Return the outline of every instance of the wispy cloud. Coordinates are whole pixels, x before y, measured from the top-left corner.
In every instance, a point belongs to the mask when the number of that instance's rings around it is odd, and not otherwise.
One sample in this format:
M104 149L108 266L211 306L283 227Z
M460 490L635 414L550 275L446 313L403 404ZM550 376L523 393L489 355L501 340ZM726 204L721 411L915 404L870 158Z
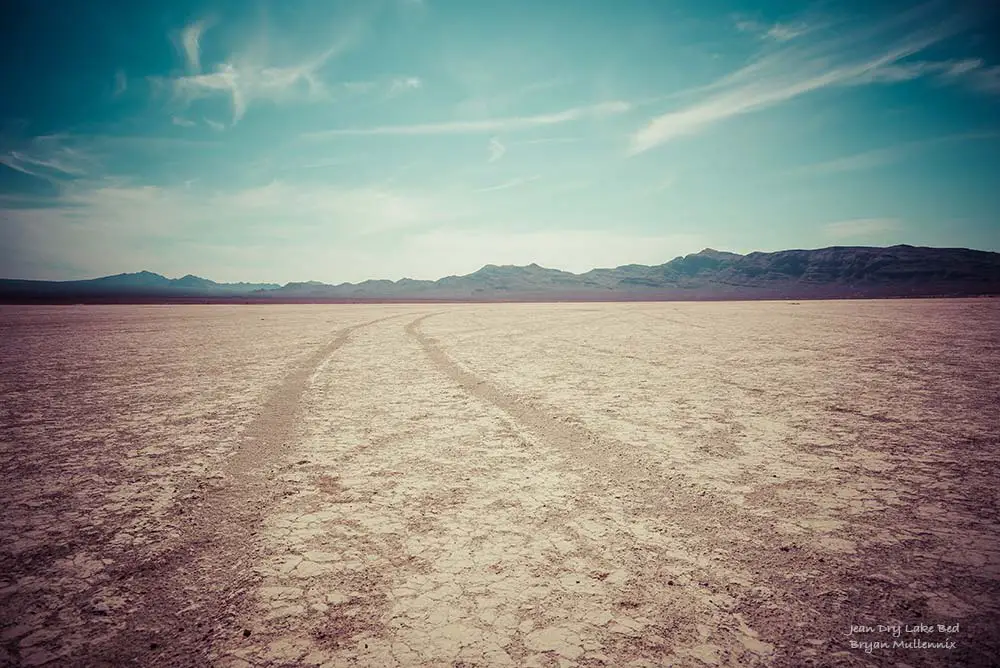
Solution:
M419 77L411 76L406 77L398 77L391 80L388 90L388 95L392 97L408 91L417 90L423 86L423 81Z
M949 78L954 78L974 69L981 67L983 61L976 59L966 59L958 61L941 61L937 62L923 61L917 61L893 63L874 69L855 79L853 83L892 83L911 80L925 76L933 75Z
M488 162L491 163L495 162L501 159L506 152L506 147L502 144L498 138L494 137L490 139L488 147L489 151L489 155Z
M183 52L188 71L196 74L201 72L201 62L200 58L201 44L201 38L205 31L210 27L210 23L206 20L200 20L190 24L183 29L180 34L180 46Z
M228 63L219 65L214 73L180 77L172 81L173 95L185 108L197 99L219 95L229 96L231 103L233 125L242 119L250 102L263 99L277 101L302 96L296 85L304 81L307 85L305 98L316 97L320 94L321 88L315 76L315 69L324 61L320 59L311 63L289 68L271 68L237 67Z
M898 161L910 148L902 145L871 150L797 168L788 173L795 175L813 175L860 171L871 169Z
M890 218L874 218L870 219L857 219L840 221L829 223L823 226L823 232L826 237L837 240L863 239L897 232L902 229L902 224L898 219Z
M24 160L17 152L11 152L4 155L0 155L0 163L11 169L30 176L47 179L51 178L47 175L36 171L32 163Z
M988 66L982 59L976 58L936 61L917 61L896 63L875 69L858 78L854 83L893 83L911 80L928 76L939 83L964 85L974 91L986 94L1000 94L1000 66Z
M64 179L84 176L97 167L96 159L80 148L70 146L65 135L49 135L36 137L22 146L0 153L0 163L13 170L32 176L55 182Z
M977 132L942 136L897 144L845 156L822 162L806 165L792 169L786 174L794 176L803 176L861 171L872 169L897 162L907 156L937 145L966 141L986 141L1000 139L1000 132Z
M893 64L922 51L959 31L965 24L965 15L953 15L931 23L930 6L923 6L872 26L860 26L800 45L798 41L787 42L766 50L749 64L707 87L706 96L701 101L654 118L631 136L628 153L632 155L644 152L682 136L694 134L733 117L766 109L820 89L856 82L873 71Z
M86 134L59 133L18 140L0 135L0 169L7 168L48 181L59 188L67 187L82 188L84 184L130 172L135 176L144 171L148 174L161 172L165 163L218 151L218 142L202 139L196 141L169 136ZM136 165L150 166L145 170L137 169Z
M197 124L195 122L185 118L177 116L172 116L172 124L183 127L193 127Z
M407 125L385 126L370 128L330 130L305 134L303 137L310 138L330 137L344 135L433 135L456 134L476 134L520 131L545 126L556 125L588 118L600 118L627 112L632 108L628 102L614 101L587 106L578 107L548 114L490 119Z
M535 175L528 177L520 177L495 185L472 190L479 193L505 190L526 185L539 180L542 177L539 175Z
M182 108L186 108L196 100L221 96L229 98L232 112L232 124L239 122L254 101L266 100L274 102L325 99L328 91L318 72L332 59L348 50L356 44L364 27L364 21L359 17L346 23L337 40L323 52L292 65L281 67L269 66L252 57L249 50L243 54L235 54L225 62L217 64L211 72L202 73L201 52L201 38L207 26L204 21L193 23L182 30L180 39L189 74L172 78L152 77L152 83L169 89L175 102Z
M126 92L128 85L128 81L126 73L122 69L118 69L115 73L114 82L113 96L118 97Z
M771 39L782 42L797 38L808 33L811 29L806 25L801 23L795 24L786 24L776 23L769 28L765 34Z
M737 30L755 35L761 39L779 42L786 42L806 34L815 28L802 21L788 22L784 23L780 22L770 24L738 15L733 16Z

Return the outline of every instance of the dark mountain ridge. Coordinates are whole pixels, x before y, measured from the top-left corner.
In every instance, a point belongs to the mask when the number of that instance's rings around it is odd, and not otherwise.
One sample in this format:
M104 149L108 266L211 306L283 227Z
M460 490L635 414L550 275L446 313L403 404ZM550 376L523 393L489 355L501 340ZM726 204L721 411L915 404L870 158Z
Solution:
M44 303L50 300L60 302L79 300L116 301L134 298L144 301L169 300L174 298L195 297L236 297L262 290L278 289L280 284L264 283L221 283L189 274L179 279L171 279L146 270L138 272L118 274L91 279L67 281L51 281L12 279L0 279L0 300L5 302L34 301Z
M634 264L592 270L579 274L533 265L522 266L489 264L468 275L444 277L435 281L404 278L398 281L374 280L334 285L313 281L278 284L219 283L192 275L173 280L148 271L77 281L50 282L0 279L0 302L33 302L37 303L151 301L351 302L356 301L502 301L782 299L963 296L1000 295L1000 253L958 248L935 248L900 245L885 248L840 246L811 250L789 250L742 255L709 248L652 266Z

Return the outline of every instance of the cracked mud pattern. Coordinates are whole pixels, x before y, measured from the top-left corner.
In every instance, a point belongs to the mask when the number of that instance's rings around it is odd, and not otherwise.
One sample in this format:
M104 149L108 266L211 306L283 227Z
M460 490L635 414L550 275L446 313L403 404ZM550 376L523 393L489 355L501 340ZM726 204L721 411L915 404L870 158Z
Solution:
M986 666L1000 664L1000 490L1000 302L986 299L791 303L84 307L0 308L0 468L6 510L0 514L0 665L327 666ZM953 649L851 648L850 627L958 623Z

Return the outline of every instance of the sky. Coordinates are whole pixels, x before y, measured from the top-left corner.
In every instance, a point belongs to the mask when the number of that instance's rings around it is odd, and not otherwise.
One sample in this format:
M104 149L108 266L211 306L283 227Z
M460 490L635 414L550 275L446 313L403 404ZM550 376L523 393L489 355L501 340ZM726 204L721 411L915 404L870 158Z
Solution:
M13 0L0 24L6 66L0 70L0 277L67 280L148 269L175 278L189 273L221 281L359 281L372 278L431 279L474 271L485 264L537 264L577 272L632 263L657 264L708 247L741 253L839 245L925 245L1000 250L1000 6L987 0L929 2L654 0L254 0L113 2L109 0Z

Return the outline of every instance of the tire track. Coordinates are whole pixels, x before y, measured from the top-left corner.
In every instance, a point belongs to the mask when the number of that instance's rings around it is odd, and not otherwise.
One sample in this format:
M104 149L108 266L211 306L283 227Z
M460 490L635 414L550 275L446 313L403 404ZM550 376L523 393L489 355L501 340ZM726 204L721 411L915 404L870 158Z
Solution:
M618 500L632 517L657 520L670 508L672 525L707 527L757 524L761 520L701 488L693 488L682 473L671 470L667 464L639 448L612 437L595 433L572 418L525 403L523 399L462 368L444 352L436 340L420 331L420 323L436 314L428 314L409 323L405 330L417 340L435 366L469 395L499 408L519 424L538 436L541 441L566 455L573 473L589 478L597 500L580 499L582 503L600 503L601 498ZM699 555L711 549L729 551L734 547L709 535L701 545L674 546L675 553L686 552L688 561L695 564L703 561ZM723 578L736 574L715 572Z
M660 537L642 543L641 550L654 558L637 557L642 589L635 595L662 601L701 601L695 606L716 608L714 648L746 665L797 666L796 653L810 635L836 639L842 612L831 602L816 596L824 588L841 582L856 562L788 543L773 532L773 519L749 507L739 507L716 496L697 481L675 472L653 454L612 437L598 434L551 411L534 406L458 365L435 340L422 332L419 325L435 313L410 321L405 330L420 344L434 365L469 395L496 406L546 444L566 454L571 471L589 479L591 492L577 500L581 507L601 508L609 498L619 503L627 516L646 522ZM670 612L669 604L659 613L673 617L672 623L682 628L698 617L684 619L689 613ZM811 569L815 581L803 586L785 574ZM677 572L686 572L691 584L678 587ZM792 624L787 619L797 616L811 620L812 625Z
M523 400L457 365L434 339L421 332L420 324L435 313L414 319L404 329L419 343L434 365L469 395L496 407L566 457L571 472L588 480L589 492L574 499L578 509L570 515L594 514L624 532L616 540L628 540L628 526L642 527L643 538L633 537L632 555L626 559L635 570L631 605L644 607L649 618L666 627L691 627L710 616L718 635L714 637L743 665L763 665L772 659L773 646L760 641L736 610L753 578L746 554L773 552L775 561L788 556L756 537L751 545L736 545L726 536L728 527L760 525L760 520L708 492L685 485L685 477L633 446L612 437L600 435L551 411L526 404ZM619 519L612 520L615 505L625 512ZM688 586L675 582L679 573Z
M397 316L393 315L344 328L333 339L297 364L271 393L241 436L239 444L220 472L208 480L192 480L176 494L182 501L173 510L182 526L175 548L155 561L129 564L121 576L128 581L125 592L133 605L128 618L115 634L91 644L84 656L75 658L71 665L90 666L144 665L195 666L210 665L215 645L243 632L235 625L240 611L249 605L260 578L255 569L262 549L256 533L271 507L288 493L290 484L272 479L273 464L292 447L301 398L313 373L358 330Z
M609 473L619 481L646 487L660 483L671 475L661 470L659 463L649 461L633 448L616 439L597 434L563 416L527 404L521 399L504 391L488 381L462 368L445 353L436 340L425 335L419 327L424 320L438 314L434 313L419 317L406 326L406 332L417 340L435 366L469 394L501 409L515 420L541 437L546 443L584 459L588 470L598 470L602 472L603 487L609 485L607 478Z
M287 444L298 418L297 411L298 405L309 379L328 358L348 341L352 333L358 330L400 316L387 316L344 329L331 341L308 358L288 375L244 432L241 445L229 463L227 473L243 484L248 477L260 472L259 458L274 459Z
M563 415L527 403L521 398L462 368L440 346L437 341L420 331L420 323L438 313L418 317L406 326L406 331L418 341L434 365L469 395L500 408L513 420L539 437L541 441L566 455L573 473L588 477L597 499L580 499L583 503L600 504L602 499L615 499L632 517L648 519L659 525L666 509L670 511L667 525L686 530L696 526L700 534L705 527L758 526L767 521L746 509L737 507L702 486L692 483L690 478L640 447L635 446L610 436L595 433L568 415ZM719 579L722 586L731 579L741 579L746 569L738 568L741 561L737 554L747 546L736 547L717 534L707 533L696 544L690 541L672 548L675 557L685 553L684 560L692 564L704 563L704 555L713 551L731 553L729 563L737 566L736 572L728 569L703 572L703 579ZM772 551L778 547L760 542L759 550ZM776 559L787 556L778 551Z
M610 436L595 433L577 422L575 418L528 404L521 398L462 368L442 349L436 340L420 331L420 323L438 313L420 316L406 326L406 331L418 341L435 366L470 395L498 407L513 419L539 436L546 443L565 452L580 463L573 472L593 476L595 484L606 489L628 489L637 514L662 508L665 503L716 524L721 517L729 521L757 522L758 518L701 488L696 493L683 485L687 476L671 469L668 463L646 452L645 448L637 447ZM576 344L606 354L612 354L600 348ZM636 361L649 362L642 357L630 357Z

